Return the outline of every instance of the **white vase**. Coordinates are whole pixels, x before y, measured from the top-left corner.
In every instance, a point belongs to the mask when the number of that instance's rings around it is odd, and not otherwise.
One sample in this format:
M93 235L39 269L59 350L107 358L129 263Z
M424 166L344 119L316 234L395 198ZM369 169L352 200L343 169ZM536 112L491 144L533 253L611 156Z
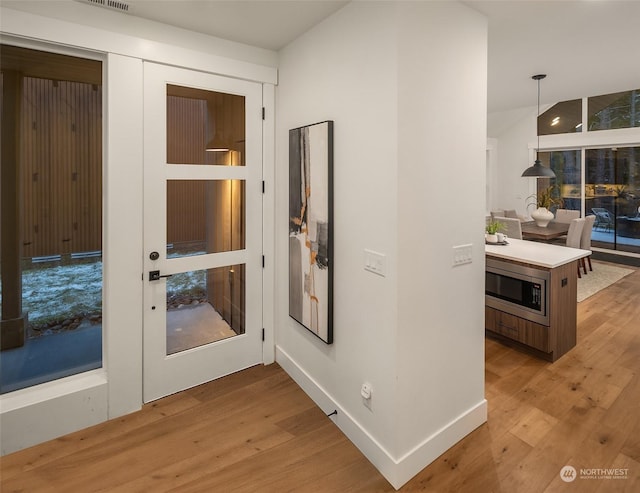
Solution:
M491 234L487 233L486 232L485 237L486 242L491 243L497 243L498 241L497 234Z
M537 226L542 227L547 227L549 222L554 219L553 213L547 209L543 207L539 207L539 208L532 212L531 215Z

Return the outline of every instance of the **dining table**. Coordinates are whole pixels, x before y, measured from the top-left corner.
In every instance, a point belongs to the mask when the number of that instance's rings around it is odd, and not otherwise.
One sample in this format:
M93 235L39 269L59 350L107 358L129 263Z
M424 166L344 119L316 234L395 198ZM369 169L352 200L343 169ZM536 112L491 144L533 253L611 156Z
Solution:
M566 223L552 221L548 223L548 225L544 227L539 226L533 221L528 221L521 224L522 238L526 240L531 240L548 241L565 236L568 232L570 224Z

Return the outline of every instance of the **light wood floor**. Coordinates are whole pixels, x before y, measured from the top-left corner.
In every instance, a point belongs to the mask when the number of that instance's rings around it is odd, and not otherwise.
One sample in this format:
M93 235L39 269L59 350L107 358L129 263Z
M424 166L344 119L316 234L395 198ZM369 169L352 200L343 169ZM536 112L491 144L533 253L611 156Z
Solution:
M139 412L1 458L1 491L47 492L136 491L217 492L393 492L391 486L277 365L250 369L147 405ZM640 491L640 270L578 305L578 346L552 365L486 340L486 394L489 404L489 421L449 450L409 482L401 491L538 493L559 491L594 492ZM581 479L565 484L558 473L565 464L584 469L617 467L629 469L627 479Z

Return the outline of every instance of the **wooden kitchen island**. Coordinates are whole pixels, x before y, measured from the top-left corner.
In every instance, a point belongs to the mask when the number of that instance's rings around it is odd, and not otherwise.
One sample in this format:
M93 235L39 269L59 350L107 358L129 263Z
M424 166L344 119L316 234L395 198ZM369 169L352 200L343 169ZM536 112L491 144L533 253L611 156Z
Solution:
M576 345L577 309L577 277L579 260L591 254L590 251L524 240L508 239L509 245L485 245L487 272L485 319L485 332L487 336L548 361L554 362ZM528 281L529 285L534 286L542 285L541 291L544 298L538 313L528 308L523 309L511 302L505 302L490 293L495 281L489 286L490 277L495 280L496 272L501 273L497 282L508 296L511 283L519 290L519 278L512 282L509 276L512 270L514 277L525 278L521 273L526 272L537 278L544 279L540 282ZM523 297L520 292L514 293L513 298Z

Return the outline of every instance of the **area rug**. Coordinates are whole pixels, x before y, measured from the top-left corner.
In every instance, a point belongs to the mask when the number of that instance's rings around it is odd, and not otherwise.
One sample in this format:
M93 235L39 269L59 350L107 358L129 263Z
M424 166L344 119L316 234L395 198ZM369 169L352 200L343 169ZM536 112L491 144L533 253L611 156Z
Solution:
M577 301L580 302L593 295L599 291L607 287L635 271L629 268L604 263L596 262L592 262L593 266L593 271L588 271L587 275L582 274L582 278L578 278L577 293Z

